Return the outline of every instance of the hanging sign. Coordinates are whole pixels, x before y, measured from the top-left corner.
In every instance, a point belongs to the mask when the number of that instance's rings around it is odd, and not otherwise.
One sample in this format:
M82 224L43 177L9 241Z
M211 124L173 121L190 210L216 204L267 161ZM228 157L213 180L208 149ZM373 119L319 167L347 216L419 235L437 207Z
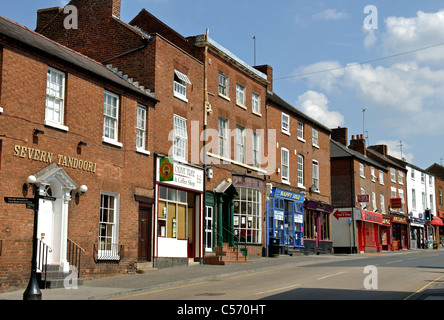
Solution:
M168 158L158 158L157 165L157 181L167 184L184 188L198 191L203 192L203 182L204 178L203 169L198 168L188 165L183 164L178 162L174 162Z

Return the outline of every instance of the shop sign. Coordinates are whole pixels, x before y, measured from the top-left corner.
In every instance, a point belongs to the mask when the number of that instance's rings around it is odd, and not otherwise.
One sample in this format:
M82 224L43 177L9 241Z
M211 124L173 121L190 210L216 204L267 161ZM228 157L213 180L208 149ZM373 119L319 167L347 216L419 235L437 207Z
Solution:
M369 201L369 195L367 194L360 194L362 195L357 195L357 202L362 203L368 203Z
M383 219L382 214L370 211L365 210L361 210L361 220L365 221L370 222L381 224L383 223Z
M262 191L263 187L263 181L250 177L233 175L232 178L232 184L236 187L241 187L258 189L258 190Z
M382 221L382 225L388 226L392 225L391 224L390 218L387 218L383 216Z
M338 221L339 219L340 218L348 218L352 217L352 210L351 208L349 209L335 209L333 213L333 215Z
M419 224L424 225L426 224L426 220L420 218L412 217L409 219L411 224L413 223L414 224Z
M328 204L323 203L315 201L309 200L306 204L306 208L309 209L314 210L323 211L331 213L334 211L334 207Z
M198 168L172 161L171 159L165 158L157 158L157 181L168 184L184 188L198 191L203 192L203 170ZM164 160L167 159L168 161Z
M391 221L395 223L397 223L408 224L408 220L407 217L393 216L391 216Z
M300 194L275 188L274 195L276 197L278 197L293 201L303 202L305 197L305 195Z
M33 161L43 162L48 164L55 163L59 166L80 170L93 173L96 173L97 163L95 163L81 159L67 156L60 154L54 157L54 153L30 147L15 145L14 149L13 156L20 158L26 158Z
M393 209L403 208L402 207L402 199L400 198L391 198L390 200L391 206L389 206Z

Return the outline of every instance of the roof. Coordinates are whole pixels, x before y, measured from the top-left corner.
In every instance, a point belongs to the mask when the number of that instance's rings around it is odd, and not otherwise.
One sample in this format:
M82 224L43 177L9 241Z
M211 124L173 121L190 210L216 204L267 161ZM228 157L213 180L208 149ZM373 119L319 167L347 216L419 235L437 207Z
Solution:
M132 83L121 77L98 62L58 43L43 36L27 28L0 16L0 34L40 51L46 56L51 55L56 59L60 59L77 67L87 72L90 72L106 80L110 81L134 92L155 100L154 94L148 90Z
M432 164L434 165L429 166L426 170L428 173L432 173L433 174L437 177L441 179L444 179L444 166L440 165L436 163Z
M276 93L267 91L266 97L278 105L287 110L301 117L320 128L328 132L329 133L331 133L331 129L310 117L294 107L288 103L279 96Z
M365 162L375 167L383 170L388 171L387 167L372 159L364 155L359 152L353 150L340 143L333 140L330 140L331 144L330 145L330 154L331 158L335 158L352 157Z
M403 166L394 161L387 157L375 150L370 148L367 148L367 153L370 153L385 162L392 167L395 167L399 169L405 170L407 169Z

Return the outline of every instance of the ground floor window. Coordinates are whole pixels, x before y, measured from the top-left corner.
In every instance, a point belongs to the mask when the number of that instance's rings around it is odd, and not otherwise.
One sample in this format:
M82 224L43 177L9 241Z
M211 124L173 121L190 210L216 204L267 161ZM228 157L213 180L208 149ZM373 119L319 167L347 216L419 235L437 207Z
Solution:
M119 259L118 231L119 217L119 195L114 193L106 192L102 191L101 194L100 206L99 223L98 259L109 260Z
M304 231L304 235L306 239L315 239L329 241L331 240L331 216L329 212L325 212L309 210L305 210L304 223L305 228Z
M261 193L259 190L248 188L236 187L238 195L234 200L234 210L233 223L235 236L239 238L241 242L254 243L261 243Z
M187 239L188 235L192 233L190 230L192 226L192 215L188 213L188 209L187 192L183 190L175 189L162 186L159 186L158 218L158 236L169 238L183 239Z

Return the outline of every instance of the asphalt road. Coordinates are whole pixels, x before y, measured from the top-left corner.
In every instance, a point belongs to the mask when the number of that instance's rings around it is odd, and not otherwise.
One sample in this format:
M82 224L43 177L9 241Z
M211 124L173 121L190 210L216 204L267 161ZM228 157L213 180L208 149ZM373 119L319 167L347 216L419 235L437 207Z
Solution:
M302 266L282 266L263 271L196 283L119 297L118 300L411 300L426 287L433 283L444 281L444 252L438 251L426 250L422 252L407 251L401 254L387 256L367 254L358 259L338 259L325 263L318 263Z

